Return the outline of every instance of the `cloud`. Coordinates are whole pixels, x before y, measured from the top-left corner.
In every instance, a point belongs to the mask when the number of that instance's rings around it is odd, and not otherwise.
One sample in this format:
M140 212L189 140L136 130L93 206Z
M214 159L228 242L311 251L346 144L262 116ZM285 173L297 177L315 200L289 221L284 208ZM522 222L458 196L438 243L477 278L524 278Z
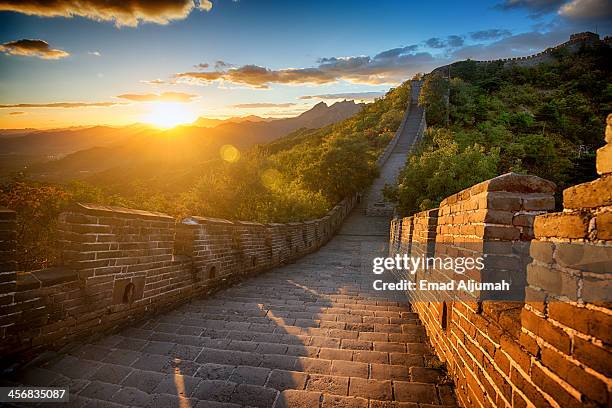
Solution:
M484 41L497 39L499 38L511 36L511 32L509 30L501 29L489 29L487 30L483 30L472 32L470 34L471 39L479 41L485 40Z
M157 78L159 79L147 80L142 80L139 82L151 85L158 85L169 84L173 84L173 82L169 80L165 80L161 79Z
M535 17L558 10L559 8L566 0L505 0L500 5L499 3L497 7L503 10L521 9L525 9L529 11L533 17Z
M299 99L308 100L312 99L325 100L335 100L339 99L352 100L373 100L380 97L384 96L386 92L384 91L373 91L371 92L357 92L339 93L331 94L309 95L305 95L300 97Z
M561 30L543 33L539 32L527 32L509 36L487 44L471 44L453 51L451 54L451 58L456 60L463 59L489 60L509 57L530 55L565 41L569 38L569 32Z
M0 0L0 11L10 11L44 17L70 17L77 16L99 21L113 21L117 27L126 26L136 27L140 22L147 22L161 24L166 24L174 20L181 20L185 18L195 9L209 11L212 7L212 3L208 0L95 0Z
M21 111L12 111L14 112L9 112L9 115L22 115L26 113L27 112Z
M461 36L456 35L452 35L447 37L447 46L453 48L460 47L464 45L464 38Z
M574 20L603 20L612 18L612 2L609 0L573 0L568 3L563 5L558 11L558 15Z
M434 37L425 41L425 43L428 47L433 48L444 48L446 47L446 43L441 39L436 37Z
M198 69L205 69L209 67L209 64L207 63L201 63L194 66L194 67Z
M106 107L118 105L124 105L127 103L115 102L54 102L52 103L31 103L9 104L0 104L0 109L25 108L71 108L94 107Z
M298 105L295 103L243 103L245 104L240 104L232 105L233 108L251 109L264 108L283 108L292 107Z
M463 36L457 35L451 35L446 37L446 39L438 38L440 37L435 37L425 40L424 43L427 47L436 49L449 48L455 48L463 46L465 41Z
M275 70L253 64L213 71L184 72L175 74L174 79L181 82L206 85L216 81L262 89L266 89L272 84L303 85L319 85L331 83L343 80L353 83L368 84L386 84L393 85L403 81L414 73L427 71L435 67L440 60L425 52L415 52L417 46L390 49L377 54L373 57L367 56L334 57L320 58L317 66L306 68L287 68Z
M217 60L215 63L214 68L215 66L215 70L223 70L232 67L233 65L224 61L220 60Z
M68 52L58 49L52 49L46 41L35 39L23 39L5 43L0 45L0 51L8 55L35 57L53 60L64 58L70 55Z
M97 57L101 56L101 53L98 51L89 51L88 54L94 56L99 56Z
M160 94L151 93L141 94L122 94L117 96L117 98L125 99L136 102L174 102L187 103L192 101L198 98L198 95L191 94L180 92L164 92Z

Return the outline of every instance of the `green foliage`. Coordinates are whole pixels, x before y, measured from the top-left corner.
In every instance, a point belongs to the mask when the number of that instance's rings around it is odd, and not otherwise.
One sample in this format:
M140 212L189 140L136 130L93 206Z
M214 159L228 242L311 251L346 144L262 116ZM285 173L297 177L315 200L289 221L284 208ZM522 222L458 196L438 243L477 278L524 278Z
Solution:
M453 134L445 129L437 129L426 132L428 141L421 147L421 151L411 156L408 161L400 176L401 183L396 187L386 186L385 195L398 203L398 210L403 214L408 214L433 208L444 198L449 195L449 191L459 191L481 181L495 176L500 158L498 149L493 149L487 153L480 144L474 144L461 149L459 145L453 138Z
M424 106L427 112L427 121L432 125L442 125L446 122L447 114L447 99L449 87L449 81L438 74L433 74L426 77L423 83L419 97L419 105Z
M556 61L531 67L504 67L503 62L479 63L469 60L450 65L448 116L450 122L443 136L439 127L445 126L444 79L438 75L430 75L426 78L420 100L426 108L428 126L434 130L402 172L399 188L388 188L387 195L396 201L403 215L438 205L441 199L488 178L511 171L537 175L555 182L558 192L571 185L596 178L591 153L603 143L602 133L606 116L612 109L612 74L610 62L612 53L608 45L583 48L576 53L558 52ZM469 166L463 167L456 160L465 161Z

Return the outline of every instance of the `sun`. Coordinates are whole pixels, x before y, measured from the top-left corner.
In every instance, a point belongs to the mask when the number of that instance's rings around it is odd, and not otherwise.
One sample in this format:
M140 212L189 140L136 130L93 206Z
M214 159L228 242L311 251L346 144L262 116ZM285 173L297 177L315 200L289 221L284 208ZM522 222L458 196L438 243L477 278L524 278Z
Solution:
M160 128L166 129L175 127L179 125L191 123L196 119L196 115L187 108L183 103L159 102L153 104L148 114L144 118L145 122Z

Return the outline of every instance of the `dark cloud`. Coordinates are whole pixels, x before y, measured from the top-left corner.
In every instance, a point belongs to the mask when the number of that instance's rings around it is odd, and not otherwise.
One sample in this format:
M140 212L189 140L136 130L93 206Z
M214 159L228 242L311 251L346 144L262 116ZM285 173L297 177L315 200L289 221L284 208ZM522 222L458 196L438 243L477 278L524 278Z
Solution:
M612 0L573 0L561 6L558 12L559 15L568 19L580 21L588 21L607 20L612 19Z
M1 104L0 109L27 108L71 108L94 107L106 107L118 105L124 105L127 103L117 102L54 102L52 103L31 103L9 104Z
M198 69L205 69L209 67L209 64L207 63L201 63L194 66L194 67Z
M386 92L384 91L373 91L371 92L359 92L339 93L331 94L309 95L305 95L300 97L300 99L307 100L313 99L326 100L335 100L339 99L354 100L373 100L380 97L384 96Z
M232 67L233 65L224 61L220 60L217 60L214 65L216 71L217 70L223 70Z
M411 45L406 47L396 48L384 51L374 56L374 59L397 58L396 57L414 52L418 49L418 45Z
M208 0L110 0L0 0L0 11L11 11L31 15L46 17L69 17L78 16L98 21L112 21L118 26L137 26L139 22L148 22L160 24L166 24L173 20L180 20L186 18L192 10L196 9L209 11L212 7L212 3Z
M0 45L0 52L10 55L24 56L55 60L56 59L64 58L70 55L68 52L58 49L52 49L46 41L35 39L22 39L16 41L8 42Z
M461 36L456 35L452 35L447 37L447 43L446 41L447 46L453 48L460 47L464 45L464 38Z
M283 108L292 107L298 105L295 103L243 103L245 104L240 104L232 105L233 108L251 109L264 108Z
M9 115L22 115L26 113L27 112L21 111L12 111L14 112L10 112Z
M446 43L441 39L436 37L426 40L425 43L426 45L431 48L444 48L446 47Z
M471 39L478 41L483 41L492 40L512 35L509 30L501 29L489 29L487 30L483 30L472 32L470 34Z
M504 0L502 3L498 4L498 8L505 10L518 9L525 9L529 11L532 16L537 16L548 13L553 12L558 10L559 8L567 0Z
M463 46L465 41L463 36L455 35L450 35L443 39L438 37L434 37L424 41L424 43L427 47L436 49L451 48L455 48Z
M160 94L151 93L141 94L122 94L117 96L117 98L125 99L136 102L177 102L184 103L191 102L198 98L197 95L180 92L164 92Z
M554 31L545 33L537 32L530 32L509 36L487 44L474 44L463 47L453 51L451 55L452 59L457 60L463 59L488 60L520 56L527 56L541 51L547 48L561 43L568 40L570 33L565 31Z

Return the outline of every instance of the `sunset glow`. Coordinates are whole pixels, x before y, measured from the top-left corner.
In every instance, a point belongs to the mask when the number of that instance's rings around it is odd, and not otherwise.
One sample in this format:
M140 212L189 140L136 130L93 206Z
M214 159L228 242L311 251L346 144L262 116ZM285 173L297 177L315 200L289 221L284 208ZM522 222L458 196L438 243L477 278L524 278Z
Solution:
M150 112L143 118L143 122L147 123L159 128L166 129L175 127L179 125L189 124L197 118L197 114L191 111L184 104L178 103L160 102L151 104Z

